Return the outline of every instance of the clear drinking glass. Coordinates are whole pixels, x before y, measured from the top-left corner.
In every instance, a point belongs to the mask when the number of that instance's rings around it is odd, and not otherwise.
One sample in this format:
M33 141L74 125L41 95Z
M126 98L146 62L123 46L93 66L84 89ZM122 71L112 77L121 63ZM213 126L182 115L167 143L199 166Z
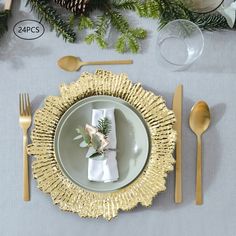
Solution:
M225 0L183 0L183 2L186 6L189 9L194 12L201 13L208 13L217 9L224 1Z
M157 40L157 54L158 62L163 66L168 69L173 71L185 69L201 56L204 46L204 40L203 35L201 31L197 25L187 20L180 19L176 20L170 22L163 27L158 33Z

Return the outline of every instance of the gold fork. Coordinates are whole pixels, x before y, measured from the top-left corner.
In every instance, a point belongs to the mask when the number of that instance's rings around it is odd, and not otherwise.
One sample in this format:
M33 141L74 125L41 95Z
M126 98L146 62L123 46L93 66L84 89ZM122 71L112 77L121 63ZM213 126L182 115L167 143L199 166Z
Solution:
M27 132L31 124L32 120L31 115L31 111L29 95L27 94L20 94L19 97L19 106L20 114L19 119L20 127L22 128L23 134L23 197L24 201L28 201L30 200L29 189L29 178L28 159L27 149L28 139Z

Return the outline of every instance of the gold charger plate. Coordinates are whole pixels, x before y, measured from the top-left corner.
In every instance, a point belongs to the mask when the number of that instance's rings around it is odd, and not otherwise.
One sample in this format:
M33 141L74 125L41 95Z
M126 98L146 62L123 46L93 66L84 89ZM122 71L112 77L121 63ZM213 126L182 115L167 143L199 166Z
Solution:
M176 136L173 126L175 119L173 111L167 109L163 98L143 89L140 84L133 84L124 73L117 75L107 71L99 70L94 74L85 72L81 75L79 80L68 85L63 84L60 88L61 96L51 96L46 99L44 107L36 111L34 119L34 128L31 135L32 143L28 147L29 154L35 156L36 160L33 163L33 176L37 180L38 186L42 191L50 194L54 204L58 204L60 209L77 213L82 217L92 217L96 218L101 216L109 220L117 215L119 210L129 211L139 203L144 206L150 206L154 197L160 192L165 190L165 179L169 171L173 170L173 165L175 161L172 155L174 149ZM75 184L63 173L55 156L54 143L54 138L55 132L58 122L62 116L73 104L82 99L96 95L107 95L117 97L126 101L138 111L145 121L150 133L150 156L144 169L136 179L128 185L115 191L109 192L95 192L87 190Z

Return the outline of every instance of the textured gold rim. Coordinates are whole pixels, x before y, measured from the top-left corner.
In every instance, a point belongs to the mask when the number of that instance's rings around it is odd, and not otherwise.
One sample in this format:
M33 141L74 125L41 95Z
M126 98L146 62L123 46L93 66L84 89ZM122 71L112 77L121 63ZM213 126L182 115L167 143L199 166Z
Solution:
M96 218L102 215L105 219L109 220L117 215L119 210L127 211L135 207L139 203L144 206L150 206L154 197L160 192L165 190L165 179L169 171L173 170L173 165L175 161L172 155L174 149L176 134L173 128L175 117L173 111L168 110L162 97L155 95L151 92L144 90L140 84L132 84L125 74L121 74L117 75L107 71L99 70L94 74L88 73L83 73L79 80L69 85L62 85L60 89L61 96L51 96L46 99L44 107L36 111L34 119L34 128L31 135L32 143L28 147L29 154L35 156L36 160L33 163L33 176L37 180L38 186L42 191L51 195L54 204L58 204L61 209L77 213L82 217L92 217ZM55 156L53 143L56 126L60 118L69 107L80 99L95 95L108 95L121 98L129 103L138 110L145 120L150 132L151 149L149 158L145 168L136 180L127 186L114 192L99 193L89 191L75 184L66 177L61 170Z

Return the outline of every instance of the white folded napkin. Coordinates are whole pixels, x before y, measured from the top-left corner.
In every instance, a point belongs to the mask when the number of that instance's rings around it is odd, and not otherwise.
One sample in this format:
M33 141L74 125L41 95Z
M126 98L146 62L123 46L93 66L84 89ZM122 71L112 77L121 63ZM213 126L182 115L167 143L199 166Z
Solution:
M119 177L117 162L116 157L116 151L111 150L107 150L105 153L105 158L101 160L97 159L89 158L88 161L88 178L90 181L103 182L110 182L117 181ZM111 123L111 130L108 136L109 143L108 148L111 149L116 149L117 144L116 135L116 125L115 121L114 108L111 108L107 109L93 109L92 112L92 126L97 126L100 119L105 117L109 119Z

